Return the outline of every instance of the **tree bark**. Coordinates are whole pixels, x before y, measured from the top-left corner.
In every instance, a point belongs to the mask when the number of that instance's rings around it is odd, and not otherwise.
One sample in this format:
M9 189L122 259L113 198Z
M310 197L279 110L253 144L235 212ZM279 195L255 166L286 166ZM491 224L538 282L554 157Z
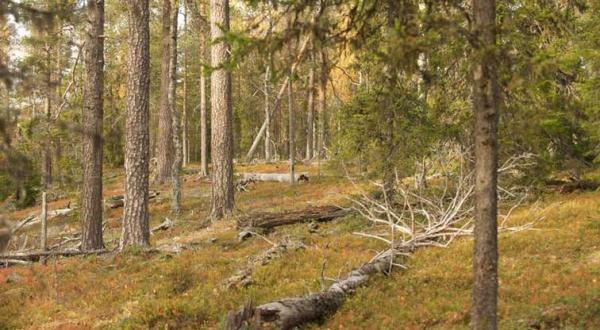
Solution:
M290 78L288 81L288 110L289 126L288 130L289 152L289 164L290 184L294 185L296 181L295 178L295 125L295 120L293 108L293 89L292 77L293 73L290 69Z
M258 212L249 214L237 220L237 224L238 228L254 228L271 229L275 227L300 223L311 222L326 222L345 216L351 212L351 210L338 207L338 206L327 205L325 206L320 206L312 207L300 210L288 210L281 212Z
M252 145L246 156L246 160L251 160L257 148L260 141L265 133L267 129L267 124L266 119L262 125L254 140ZM287 88L288 84L289 77L286 77L280 88L273 105L270 109L270 117L278 110L283 96ZM294 62L291 67L291 72L295 72L297 66L302 59L307 48L308 42L307 38L303 43Z
M188 111L187 107L188 93L188 74L187 47L184 47L183 52L183 89L182 112L182 141L183 161L182 165L183 167L187 166L190 160L190 151L188 137ZM187 24L187 11L184 5L184 15L183 13L184 21L184 32L187 36L188 29Z
M312 159L314 155L313 151L313 147L314 141L313 142L314 126L315 100L315 84L314 53L311 48L311 56L310 54L311 61L309 70L308 81L308 90L307 113L307 121L306 144L306 152L305 157L307 161Z
M86 50L84 54L85 69L83 124L84 128L83 141L83 178L81 224L82 228L81 247L82 251L95 250L104 248L102 229L102 193L103 185L102 181L103 169L102 163L103 159L103 102L104 80L104 0L88 0L87 8L88 30L86 34Z
M499 91L497 71L497 66L494 53L496 44L495 28L495 0L472 0L472 6L475 30L473 35L478 37L474 42L473 97L475 160L475 209L474 213L475 223L474 233L475 239L473 266L474 276L472 318L472 325L474 329L497 329L497 294L498 288L497 267L498 261L497 238L497 170L498 166L497 153L498 146L497 131L499 112Z
M181 137L180 116L176 106L176 89L177 47L177 37L178 5L178 0L170 0L172 2L172 15L171 20L172 24L171 31L170 52L169 89L169 97L168 101L172 116L172 125L174 152L174 159L171 170L172 192L171 210L174 215L180 214L181 192L181 179L180 175L182 166L183 159Z
M325 157L325 130L327 118L326 109L327 111L327 93L328 69L326 61L326 56L324 50L319 51L320 68L319 90L318 111L319 115L318 128L318 132L317 137L318 139L316 152L319 159Z
M120 245L120 250L129 245L144 246L149 246L149 215L148 211L149 175L149 61L149 0L128 0L127 3L129 32L128 37L127 74L128 72L126 111L125 172L125 203L123 215L123 227Z
M231 93L231 74L226 66L229 58L229 44L223 39L229 31L229 0L210 0L211 55L211 65L213 69L211 77L211 159L213 168L212 173L212 202L211 219L217 220L233 212L234 202L233 161L233 143Z
M270 142L271 144L270 129L271 124L270 101L270 93L269 89L270 85L270 72L271 68L270 64L271 56L269 53L269 62L267 65L265 72L264 82L265 110L265 121L266 125L264 145L265 156L265 160L267 163L271 161L271 147Z
M172 5L172 0L163 0L162 35L162 52L161 73L160 96L160 105L158 119L158 127L156 145L156 153L157 165L156 182L160 184L165 183L170 176L174 153L172 123L173 110L169 103L170 83L171 48L173 47L171 34L172 26L172 11L176 10Z

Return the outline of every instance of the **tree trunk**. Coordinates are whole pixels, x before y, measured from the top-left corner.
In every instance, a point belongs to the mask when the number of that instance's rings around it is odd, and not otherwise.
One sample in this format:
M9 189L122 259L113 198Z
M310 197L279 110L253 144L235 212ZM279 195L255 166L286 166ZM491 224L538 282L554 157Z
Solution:
M86 36L86 50L84 54L85 70L83 124L84 128L83 141L83 178L81 224L82 228L81 247L82 251L95 250L104 248L102 229L102 206L103 144L102 140L103 122L104 60L103 54L104 48L104 0L89 0L87 5L88 29Z
M497 293L498 289L497 266L498 261L497 238L497 169L498 165L497 154L498 145L497 134L499 111L499 91L496 62L494 53L496 44L495 27L495 0L472 0L472 6L475 30L473 34L478 39L474 42L473 95L475 162L475 227L474 231L475 241L473 265L474 276L472 318L472 325L474 329L497 329Z
M172 5L172 16L171 20L172 24L171 30L170 55L169 86L169 106L172 116L172 125L174 152L174 159L171 170L172 188L172 201L171 210L174 215L180 214L181 190L181 181L180 174L183 160L180 123L180 116L176 106L176 88L177 48L177 42L178 0L169 0L173 1Z
M182 112L182 141L183 161L182 166L187 166L190 160L190 151L188 137L188 111L187 107L188 93L188 72L187 51L187 47L184 47L183 52L183 71L184 75L183 80L183 89ZM187 25L187 11L184 5L184 33L187 35L188 30Z
M265 117L266 127L264 145L265 156L265 160L267 163L271 161L271 155L270 142L271 144L270 131L271 118L270 109L270 94L269 90L270 74L270 68L271 70L270 63L271 56L269 53L269 62L267 65L265 72L264 82L265 110Z
M257 148L260 141L265 133L267 129L267 123L265 120L255 138L251 147L246 156L246 160L251 160ZM278 110L283 96L287 88L288 84L289 77L287 77L282 84L278 93L270 110L270 117ZM308 39L306 39L301 46L296 58L294 62L291 67L291 72L295 72L297 66L302 59L307 48L308 43Z
M158 119L158 126L156 146L157 171L156 176L156 182L160 184L165 183L169 178L173 161L174 148L173 145L172 119L172 109L169 104L170 80L171 49L173 45L171 45L172 13L176 9L172 7L172 0L163 0L162 35L162 52L161 73L160 96L160 105Z
M317 150L315 150L319 159L325 156L325 129L327 118L326 112L327 108L327 102L326 95L327 91L328 71L326 60L326 56L324 50L321 50L319 54L320 54L320 63L321 69L319 83L319 94L318 111L319 113Z
M293 92L292 73L290 69L290 78L288 81L288 110L289 126L288 130L289 152L289 164L290 184L293 185L295 184L295 121L293 107Z
M42 173L42 187L45 191L51 186L52 182L52 161L51 144L48 136L48 140L44 141L43 146ZM52 115L51 111L52 103L52 74L50 70L51 66L51 57L50 46L47 44L45 48L47 52L46 57L46 63L48 70L46 80L46 89L45 110L45 114L44 112L46 122L48 125Z
M212 173L212 203L211 218L215 220L219 219L233 211L234 204L233 161L233 143L231 93L231 75L226 65L229 58L229 45L222 39L229 30L229 0L210 0L211 55L211 65L213 69L211 77L211 159L213 168Z
M207 114L206 89L206 71L204 67L201 68L200 87L200 131L201 139L200 137L201 149L201 173L204 177L208 175L208 137Z
M313 159L313 146L314 122L315 100L315 87L314 83L315 79L314 60L314 54L311 49L311 62L309 70L308 83L307 123L306 144L306 152L305 157L307 161Z
M149 55L149 0L127 0L127 6L129 23L127 69L128 73L126 111L125 172L125 205L123 215L123 229L120 244L121 249L128 245L149 246L148 180L149 174Z
M203 24L200 29L200 51L202 58L202 62L200 82L200 119L201 151L201 171L202 175L207 176L209 172L208 169L208 144L207 105L206 85L207 79L206 69L205 65L207 65L209 61L207 52L208 46L208 27ZM204 1L200 1L199 16L205 13Z

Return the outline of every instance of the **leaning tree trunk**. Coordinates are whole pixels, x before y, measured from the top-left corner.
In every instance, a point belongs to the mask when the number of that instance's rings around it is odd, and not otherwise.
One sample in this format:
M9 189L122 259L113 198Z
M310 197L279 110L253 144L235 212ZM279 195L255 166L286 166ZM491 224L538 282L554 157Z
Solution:
M180 174L183 160L181 139L180 116L176 108L176 83L177 53L177 42L178 0L169 0L173 1L171 22L172 22L171 32L170 53L169 88L169 106L172 116L172 125L174 152L174 159L171 170L172 188L172 201L171 210L174 215L180 214L181 190L181 179Z
M210 0L211 30L211 65L213 69L211 77L211 159L213 168L212 173L212 203L211 218L215 220L219 219L233 211L234 203L233 160L233 143L231 93L231 76L229 70L225 67L229 58L229 45L223 38L229 30L229 0Z
M169 103L170 83L170 72L172 40L171 36L172 22L172 11L176 11L176 8L172 8L172 0L163 0L162 35L162 52L161 73L160 96L160 103L158 121L158 127L156 145L156 155L157 163L156 182L161 184L166 182L170 176L174 153L172 125L172 109Z
M129 48L127 58L127 67L128 79L127 83L125 161L125 204L123 214L123 227L120 245L121 250L127 245L149 246L149 214L148 210L149 178L149 60L149 0L128 0L127 4L129 28L128 41Z
M474 278L472 314L472 324L474 329L497 329L497 293L498 289L497 266L498 261L497 238L497 170L498 166L497 153L498 146L497 131L499 112L499 89L495 53L496 39L495 14L496 8L494 0L472 0L472 6L475 32L472 34L478 38L474 41L473 95L475 162L475 209L474 213L475 223L474 233L475 243L473 264Z
M81 249L85 251L101 249L104 247L102 231L102 190L103 186L102 179L103 144L102 140L103 122L104 59L103 55L104 47L104 0L90 0L87 5L88 27L84 57L85 64L84 100L83 123L84 128L83 141L83 175L81 223L82 228L81 235Z

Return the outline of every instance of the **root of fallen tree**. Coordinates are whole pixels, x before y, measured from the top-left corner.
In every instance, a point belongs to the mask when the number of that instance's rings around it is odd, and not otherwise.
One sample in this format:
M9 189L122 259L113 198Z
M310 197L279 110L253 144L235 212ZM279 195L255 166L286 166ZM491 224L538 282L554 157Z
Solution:
M312 207L300 210L277 212L260 212L249 214L238 219L237 224L238 228L252 228L271 229L278 226L310 222L325 222L342 217L352 212L352 210L343 208L336 206L328 205L330 206L322 206Z

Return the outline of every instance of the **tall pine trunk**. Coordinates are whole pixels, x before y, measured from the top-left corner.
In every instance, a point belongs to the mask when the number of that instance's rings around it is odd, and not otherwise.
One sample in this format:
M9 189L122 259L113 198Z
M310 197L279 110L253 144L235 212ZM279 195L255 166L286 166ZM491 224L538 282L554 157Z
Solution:
M473 45L473 58L474 62L473 75L473 99L475 159L475 228L474 233L475 241L473 265L474 276L472 318L473 329L497 329L497 294L498 288L497 267L498 261L497 238L497 170L498 164L497 155L498 147L497 130L499 114L499 91L496 61L494 52L496 44L495 27L495 0L472 0L472 6L475 30L473 35L477 37Z
M123 227L120 245L121 250L127 245L149 246L149 214L148 210L149 174L149 85L150 81L149 70L149 0L127 0L128 18L128 37L127 72L128 76L127 85L126 116L125 162L125 202L123 214Z
M174 153L172 123L172 109L169 104L170 82L169 78L170 74L172 40L171 36L172 22L172 12L177 9L172 7L172 0L163 0L162 35L162 53L161 72L160 95L160 105L158 119L158 128L156 144L156 154L157 164L156 183L165 183L170 176Z
M202 60L202 65L200 73L200 133L201 155L201 174L207 176L209 172L208 169L208 126L207 91L207 75L205 66L209 63L207 48L208 50L208 36L209 30L206 24L200 23L203 21L198 17L198 23L200 39L200 52ZM207 15L206 14L205 5L205 1L200 1L198 16Z
M178 10L178 0L169 0L173 2L171 19L172 25L171 29L170 54L169 85L169 95L168 102L172 117L172 125L174 153L174 158L171 170L172 194L172 201L171 210L173 214L177 215L180 213L181 191L181 179L180 175L183 159L183 150L181 138L181 133L180 116L176 106L176 85L177 51L177 32Z
M103 55L104 47L104 0L89 0L87 6L88 30L86 34L86 42L84 55L85 67L83 128L83 178L81 224L82 228L81 243L81 250L86 251L104 248L102 229L102 207L103 143L102 139L103 125L104 59Z
M223 38L229 31L229 0L211 0L210 2L211 60L212 71L211 78L211 145L212 177L212 203L211 218L215 220L219 219L233 211L234 203L233 176L233 142L231 92L231 76L229 69L225 67L229 58L229 46Z
M188 95L188 63L187 58L188 56L187 47L184 47L183 52L183 89L182 112L182 116L181 120L182 124L182 141L183 161L182 166L187 166L190 160L190 150L188 136L188 111L187 107ZM184 32L187 36L188 31L187 20L187 13L186 6L184 6Z

